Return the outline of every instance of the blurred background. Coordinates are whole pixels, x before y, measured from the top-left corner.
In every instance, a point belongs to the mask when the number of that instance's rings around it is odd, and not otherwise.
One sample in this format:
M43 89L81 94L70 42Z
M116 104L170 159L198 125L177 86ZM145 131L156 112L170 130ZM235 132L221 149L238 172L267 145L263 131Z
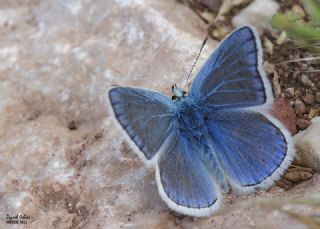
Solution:
M319 41L320 3L315 0L176 0L6 0L0 0L0 228L232 228L236 226L242 228L320 228L320 185L317 171L320 166L320 112ZM158 195L153 170L146 169L115 128L108 113L106 94L108 88L113 85L129 85L143 87L166 93L173 84L183 85L205 37L209 39L192 74L191 79L220 41L235 28L245 24L252 24L258 28L264 50L264 66L273 88L275 104L270 112L284 123L293 135L297 150L297 159L281 180L270 190L247 196L238 197L232 193L227 196L225 202L226 208L220 213L204 219L196 219L171 212ZM13 224L6 220L17 215L24 215L26 224Z

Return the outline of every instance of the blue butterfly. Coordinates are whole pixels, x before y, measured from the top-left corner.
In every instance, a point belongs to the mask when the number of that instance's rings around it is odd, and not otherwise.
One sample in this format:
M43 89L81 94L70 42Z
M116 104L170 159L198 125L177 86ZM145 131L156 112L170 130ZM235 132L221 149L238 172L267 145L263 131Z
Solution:
M197 75L188 94L174 86L172 99L160 93L144 89L129 87L113 87L108 92L108 97L115 119L127 137L129 143L146 165L155 168L157 185L160 195L170 208L180 213L192 216L207 216L220 208L223 202L223 194L227 193L230 186L235 192L246 194L269 187L283 174L293 160L294 150L290 134L282 124L267 113L268 108L273 102L272 90L262 66L262 49L259 37L254 27L250 26L244 26L237 29L224 39L215 51L206 62Z

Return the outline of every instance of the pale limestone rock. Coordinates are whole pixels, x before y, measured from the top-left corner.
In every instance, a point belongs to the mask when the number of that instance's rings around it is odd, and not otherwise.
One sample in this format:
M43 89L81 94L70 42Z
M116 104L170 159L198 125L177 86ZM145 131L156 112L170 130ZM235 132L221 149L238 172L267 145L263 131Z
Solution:
M26 228L30 229L47 228L210 228L218 227L232 228L236 225L241 228L247 228L253 225L260 227L284 228L293 222L292 228L301 228L301 224L284 214L259 208L245 210L241 209L228 213L195 220L189 217L181 218L172 213L158 195L153 171L145 168L139 159L124 142L122 136L115 129L107 113L106 102L106 89L114 84L141 86L160 91L170 87L174 83L180 84L185 78L196 56L205 35L205 27L195 14L186 7L174 1L138 0L82 0L78 1L34 0L23 1L7 0L0 3L2 14L1 22L11 21L12 26L0 26L0 209L1 229L5 215L23 213L31 217L27 225L4 225L10 228ZM216 43L209 42L199 60L198 68L212 51ZM289 195L276 188L271 192L266 192L260 195L278 196ZM318 189L316 185L308 193ZM294 195L303 196L305 191ZM255 194L248 198L255 199Z
M306 130L299 132L296 136L295 134L294 139L295 145L297 149L296 160L299 164L310 167L316 170L320 170L320 116L315 118L311 120L311 124Z
M262 31L264 29L272 29L271 22L272 16L277 12L279 8L279 4L276 1L272 0L255 0L249 5L238 13L237 15L232 18L232 24L236 27L237 27L248 24L252 24L256 26L258 30Z

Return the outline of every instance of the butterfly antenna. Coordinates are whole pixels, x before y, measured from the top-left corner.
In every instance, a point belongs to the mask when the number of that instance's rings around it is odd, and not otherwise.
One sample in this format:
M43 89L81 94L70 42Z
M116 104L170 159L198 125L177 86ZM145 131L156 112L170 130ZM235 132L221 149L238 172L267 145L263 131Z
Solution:
M208 36L206 36L206 37L202 43L200 50L196 58L196 59L193 64L189 73L184 87L186 88L186 87L188 83L189 77L190 79L191 73L192 73L195 66L199 58L203 48L205 45L208 39Z

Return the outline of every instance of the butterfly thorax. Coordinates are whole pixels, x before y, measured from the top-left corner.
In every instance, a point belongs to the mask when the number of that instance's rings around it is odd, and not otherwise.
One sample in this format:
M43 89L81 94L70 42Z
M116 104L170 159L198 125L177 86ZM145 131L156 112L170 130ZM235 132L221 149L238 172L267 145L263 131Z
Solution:
M186 134L196 138L200 138L205 132L205 125L203 115L199 108L193 104L192 99L189 97L185 97L176 102L177 106L177 110L175 115L177 122L179 130L182 134Z

